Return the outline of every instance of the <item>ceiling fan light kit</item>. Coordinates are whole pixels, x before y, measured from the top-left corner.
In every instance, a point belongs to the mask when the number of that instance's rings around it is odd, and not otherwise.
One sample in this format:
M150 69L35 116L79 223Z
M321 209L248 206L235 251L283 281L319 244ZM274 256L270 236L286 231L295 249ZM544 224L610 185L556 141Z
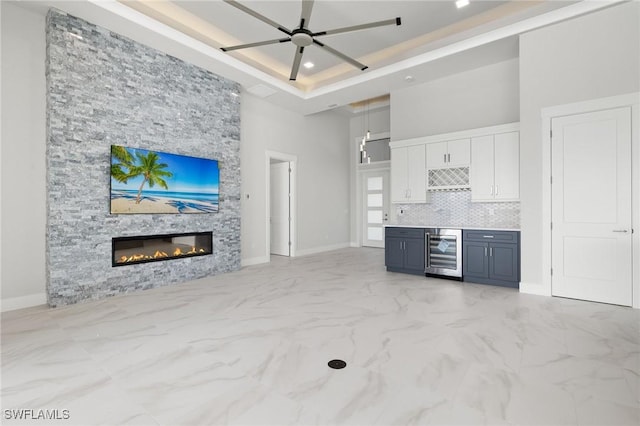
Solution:
M289 79L292 81L296 80L302 58L303 53L306 47L314 45L326 51L358 68L363 71L369 67L337 50L316 39L318 37L362 30L381 26L392 25L401 26L401 18L397 17L392 19L345 27L329 30L317 32L313 32L308 29L308 26L314 2L313 0L302 0L302 10L299 24L295 29L291 30L243 5L235 0L224 0L224 2L256 18L288 35L288 37L226 47L220 49L225 52L254 47L280 43L292 42L296 47L293 63Z

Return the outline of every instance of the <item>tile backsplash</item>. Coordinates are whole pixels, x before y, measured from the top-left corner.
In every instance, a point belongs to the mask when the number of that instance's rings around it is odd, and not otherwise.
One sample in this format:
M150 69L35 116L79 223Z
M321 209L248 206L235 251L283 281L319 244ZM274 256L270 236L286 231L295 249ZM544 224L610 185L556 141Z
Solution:
M394 205L395 213L395 224L402 225L449 226L474 227L487 227L513 229L518 229L520 225L520 202L499 202L485 203L471 202L471 191L453 191L451 192L435 192L431 194L431 204L406 204Z

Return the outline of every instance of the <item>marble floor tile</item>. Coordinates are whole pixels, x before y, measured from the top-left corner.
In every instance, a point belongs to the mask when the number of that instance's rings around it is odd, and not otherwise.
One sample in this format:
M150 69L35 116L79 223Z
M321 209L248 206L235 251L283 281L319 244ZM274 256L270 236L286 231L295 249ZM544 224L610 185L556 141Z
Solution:
M1 334L2 424L47 424L41 421L8 419L6 410L68 410L70 418L54 424L94 425L634 425L640 424L640 311L627 308L566 299L525 295L511 289L386 272L382 249L352 248L295 258L273 256L270 263L250 266L235 272L103 300L52 309L38 307L2 314ZM332 359L345 359L347 368L332 370L326 364Z

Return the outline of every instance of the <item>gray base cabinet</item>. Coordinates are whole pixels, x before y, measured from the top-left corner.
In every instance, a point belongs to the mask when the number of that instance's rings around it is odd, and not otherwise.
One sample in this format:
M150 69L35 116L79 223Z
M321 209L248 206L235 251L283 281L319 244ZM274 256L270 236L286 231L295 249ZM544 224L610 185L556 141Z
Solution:
M516 231L499 231L463 230L463 281L519 288L520 274L520 233Z
M385 263L387 271L408 273L419 275L424 275L425 263L425 247L424 238L425 230L420 228L385 227Z

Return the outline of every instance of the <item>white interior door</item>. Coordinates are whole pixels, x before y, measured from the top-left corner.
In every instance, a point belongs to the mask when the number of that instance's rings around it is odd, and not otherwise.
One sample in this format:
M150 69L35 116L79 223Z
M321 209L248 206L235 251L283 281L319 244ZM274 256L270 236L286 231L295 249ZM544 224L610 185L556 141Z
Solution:
M364 209L363 228L363 246L384 248L384 225L388 222L389 208L389 171L377 171L363 174L363 203Z
M619 108L609 110L552 118L552 295L630 306L632 302L632 258L631 149L631 108Z
M270 250L271 254L286 256L290 256L290 162L281 162L270 165Z

